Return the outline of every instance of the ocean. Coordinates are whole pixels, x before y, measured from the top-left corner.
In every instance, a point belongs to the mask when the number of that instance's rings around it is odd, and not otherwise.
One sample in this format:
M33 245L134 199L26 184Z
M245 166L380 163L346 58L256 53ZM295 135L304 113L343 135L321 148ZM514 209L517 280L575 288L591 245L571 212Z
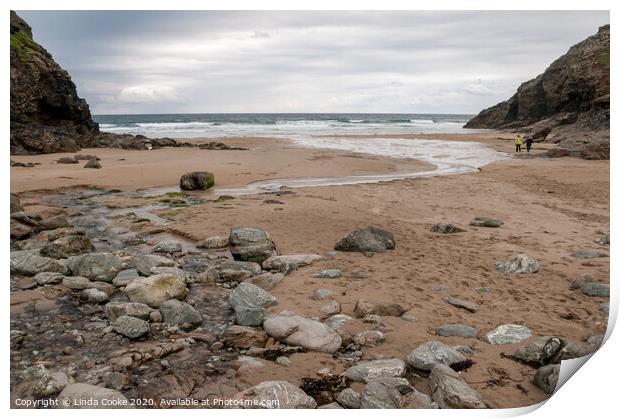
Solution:
M94 115L93 119L100 124L100 130L115 133L141 134L150 137L193 138L202 137L265 136L307 135L341 135L361 133L402 134L425 133L449 133L472 132L461 127L474 115L438 114L385 114L333 113L273 113L267 114L231 113L229 114L156 114L134 115Z

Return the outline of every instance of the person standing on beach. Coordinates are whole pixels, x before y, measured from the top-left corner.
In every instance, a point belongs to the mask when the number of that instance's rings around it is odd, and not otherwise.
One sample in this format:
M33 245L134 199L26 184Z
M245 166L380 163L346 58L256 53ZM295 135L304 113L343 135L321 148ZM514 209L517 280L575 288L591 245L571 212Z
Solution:
M516 152L521 152L521 146L523 142L522 138L520 134L517 134L516 138L515 139L514 143L516 147Z
M532 146L533 141L532 137L528 137L525 139L526 149L528 154L530 153Z

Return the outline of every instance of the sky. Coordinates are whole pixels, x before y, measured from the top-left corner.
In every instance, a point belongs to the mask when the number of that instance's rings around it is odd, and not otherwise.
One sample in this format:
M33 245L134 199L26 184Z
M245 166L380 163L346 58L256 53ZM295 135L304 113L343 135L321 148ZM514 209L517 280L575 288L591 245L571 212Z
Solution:
M609 23L609 11L505 11L369 12L187 11L17 11L32 26L34 39L49 51L60 65L69 72L78 89L79 95L87 100L94 114L270 112L451 113L474 114L511 96L520 83L536 76L571 46L596 32L599 26Z

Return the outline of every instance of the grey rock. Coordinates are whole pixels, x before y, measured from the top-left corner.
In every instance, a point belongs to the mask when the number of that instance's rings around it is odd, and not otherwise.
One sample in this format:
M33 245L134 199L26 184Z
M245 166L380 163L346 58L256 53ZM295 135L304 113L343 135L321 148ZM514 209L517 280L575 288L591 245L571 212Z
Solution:
M368 383L370 381L382 377L403 377L406 372L406 366L404 361L400 359L395 358L391 359L382 359L362 362L348 368L345 372L345 376L350 380L356 382Z
M512 357L526 364L536 367L548 364L552 360L564 345L564 342L561 338L553 336L545 336L536 339L524 346L516 350Z
M95 250L95 248L87 237L83 235L69 235L57 239L44 245L40 250L40 254L43 256L50 257L56 259L66 258L90 252Z
M82 383L74 383L66 386L56 399L59 401L59 408L68 409L81 408L79 409L90 408L106 409L115 408L133 408L128 399L119 392L119 391Z
M429 378L433 399L441 409L476 409L487 408L488 406L482 399L481 395L461 379L458 374L448 366L437 362L432 368Z
M116 275L112 282L112 284L118 287L124 287L133 281L140 278L140 277L136 269L131 268L131 269L122 270Z
M131 339L138 338L148 333L150 329L148 322L131 316L125 315L117 318L113 323L114 331L122 335Z
M234 310L235 314L236 321L238 325L247 326L259 326L263 323L264 319L264 309L260 307L237 306Z
M101 303L106 302L109 298L108 294L103 291L93 288L88 288L80 291L80 297L85 300L89 302L96 303Z
M281 356L276 358L275 363L286 367L290 367L292 364L292 363L288 357L284 356Z
M552 364L543 366L537 369L534 375L533 380L534 384L540 388L548 394L552 394L555 390L557 385L558 380L560 371L560 364Z
M204 240L197 244L197 248L209 249L213 249L224 248L229 246L229 238L221 236L213 236L215 237L210 237Z
M339 303L335 300L332 300L322 305L320 309L321 313L322 313L327 316L331 316L340 313L341 309L341 307Z
M114 322L117 318L125 315L138 318L144 320L149 320L150 314L154 309L145 304L132 302L108 302L105 307L104 310L110 322Z
M600 311L608 315L609 313L609 303L601 303L599 307Z
M72 381L63 371L50 371L44 366L35 364L34 366L28 368L21 374L25 381L31 379L34 381L31 385L31 389L34 396L41 397L47 397L60 392Z
M554 363L558 363L563 360L580 358L588 355L592 353L596 350L596 346L585 342L568 341L556 354L552 361Z
M71 227L67 220L65 216L61 215L52 217L39 221L37 227L39 231L49 230L53 230L67 227Z
M235 227L231 229L229 237L230 249L234 259L237 260L261 263L268 259L276 254L276 250L275 245L268 233L261 229L254 227Z
M354 390L350 388L346 388L339 393L336 397L336 400L339 404L348 409L360 409L361 398L360 394Z
M570 256L580 259L585 259L598 258L606 257L610 256L606 253L602 251L594 249L579 249L572 252Z
M405 396L402 408L409 409L438 409L439 407L436 403L432 401L431 397L417 390L413 389L413 391Z
M407 358L407 362L413 367L423 371L430 371L435 364L442 364L451 365L465 360L464 356L453 348L439 341L430 341L419 346L410 353Z
M458 308L462 308L469 311L473 313L477 311L478 310L478 306L474 303L469 301L448 296L443 296L442 300L449 304Z
M33 277L34 281L39 285L57 284L63 281L64 275L60 273L54 272L40 272Z
M317 278L321 278L332 279L340 278L342 275L341 271L337 269L327 269L321 271L314 274L313 273L313 277Z
M316 254L293 254L291 255L281 255L273 256L262 262L262 268L269 270L280 270L282 266L287 265L294 265L298 267L302 267L307 266L324 258L320 255Z
M135 260L135 265L136 269L141 275L148 276L155 274L152 269L156 267L176 267L176 263L175 261L160 255L145 254L138 256Z
M125 286L124 292L132 302L144 303L157 309L162 302L172 299L176 299L183 300L187 292L184 280L173 274L165 273L138 279Z
M255 285L267 291L272 289L279 283L284 279L284 275L280 273L265 272L265 273L260 274L244 280L244 281Z
M169 254L183 252L182 244L176 241L168 240L162 240L155 245L153 249L153 253L162 253Z
M215 183L214 176L212 173L205 171L196 171L183 174L180 179L180 188L183 190L205 190L211 188Z
M469 225L473 226L482 227L486 227L495 228L499 227L504 224L502 221L493 218L476 216L472 221L470 221Z
M263 326L264 330L272 337L290 345L300 346L310 350L321 352L332 353L336 352L340 348L342 341L340 335L323 323L290 313L281 313L281 314L267 317L264 321Z
M463 232L467 231L453 224L438 223L433 225L432 226L430 231L432 232L444 234L451 234Z
M331 290L323 288L319 288L319 289L314 290L312 299L315 300L323 300L328 298L332 296L334 294Z
M436 335L444 337L451 336L457 336L465 338L474 338L477 336L477 332L475 328L471 326L467 325L459 324L446 324L439 326L436 330Z
M417 321L417 317L413 315L409 314L402 314L400 318L405 321L412 322L413 322Z
M16 273L28 276L33 276L42 272L56 272L65 275L69 274L69 270L65 264L60 261L50 258L37 255L35 251L12 251L10 255L10 269L11 273Z
M233 290L229 296L229 303L234 310L237 306L266 308L277 303L276 297L259 287L250 283L243 282Z
M316 401L301 390L301 389L286 381L267 381L236 394L232 399L242 401L249 401L253 402L250 408L269 408L292 409L314 409L317 405ZM244 403L239 405L244 408ZM277 400L277 403L272 402Z
M88 278L77 276L71 277L64 277L62 281L63 286L73 290L84 290L88 288L92 288L92 282Z
M411 392L412 388L406 379L402 378L388 377L380 377L368 382L361 395L360 402L360 408L365 409L391 409L400 408L403 403L403 395Z
M342 251L350 251L361 252L366 254L381 253L395 248L395 239L392 233L377 227L371 226L364 228L355 230L349 233L335 245L335 250Z
M610 293L610 288L609 284L594 282L588 282L583 284L581 288L581 292L587 296L596 297L609 297Z
M525 254L518 254L505 261L496 263L496 271L504 273L515 273L519 274L524 273L536 273L539 269L539 265L531 258Z
M517 343L526 339L532 336L531 330L525 326L512 324L504 324L506 325L501 325L487 333L485 339L488 343L500 345Z
M345 314L338 314L331 316L325 320L324 324L331 329L338 332L348 322L354 320L353 317L349 316Z
M103 375L102 380L106 388L112 388L110 389L120 390L128 383L128 379L126 374L118 372L109 371Z
M239 282L256 276L260 274L262 270L260 265L254 262L240 261L232 261L228 260L207 269L204 273L207 278L207 282L214 282L221 283L234 281Z
M175 299L170 299L172 300L165 301L160 304L159 309L164 323L173 325L178 324L184 324L188 323L194 325L198 325L202 323L202 317L196 309L187 303L179 301Z
M88 254L70 257L67 261L67 265L74 276L82 276L90 279L94 281L112 282L114 278L123 268L123 261L119 256L112 253L92 253Z

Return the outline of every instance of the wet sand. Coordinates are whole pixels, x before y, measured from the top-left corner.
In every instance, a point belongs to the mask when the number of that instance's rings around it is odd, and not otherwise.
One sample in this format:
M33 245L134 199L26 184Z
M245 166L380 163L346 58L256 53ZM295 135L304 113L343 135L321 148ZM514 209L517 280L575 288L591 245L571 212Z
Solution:
M290 274L270 292L278 298L278 304L268 310L272 313L290 309L302 315L320 317L320 302L310 299L315 288L328 288L335 291L343 313L351 315L357 298L399 303L418 319L414 323L391 317L383 317L389 327L384 344L365 350L365 360L380 357L405 358L418 345L431 340L474 346L474 351L469 357L477 363L460 375L495 407L513 407L531 405L549 397L529 381L535 369L502 357L521 345L492 346L481 339L485 333L503 323L527 324L535 336L556 335L579 341L606 331L607 317L598 307L608 299L589 297L568 288L576 274L589 274L604 282L609 282L609 258L582 260L569 256L577 248L607 249L592 242L597 234L609 232L609 162L521 157L490 164L477 173L359 185L304 188L276 198L283 204L267 204L265 195L244 196L222 202L207 200L201 204L159 212L171 221L164 229L194 240L227 233L232 225L255 225L269 232L281 253L328 253L343 235L355 228L373 224L391 231L396 237L396 250L368 258L359 253L341 253ZM303 150L281 140L267 141L256 139L251 143L255 151L212 151L188 149L167 149L147 151L104 150L82 150L102 157L103 170L91 170L76 166L51 163L62 155L13 157L18 161L43 163L35 168L11 168L12 192L80 185L90 185L125 190L176 185L182 172L201 169L213 170L218 186L241 185L256 180L279 177L380 173L404 169L429 170L428 164L323 150ZM291 368L264 361L268 366L241 378L250 385L269 379L285 379L299 385L301 377L314 376L319 369L327 366L340 373L345 367L330 355L311 353L291 354ZM517 253L527 253L541 265L538 274L506 275L495 272L494 265ZM511 152L513 143L505 136L492 133L463 136L427 135L423 137L485 142L497 150ZM478 329L478 339L435 337L435 327L447 323L465 323ZM468 222L477 215L501 219L506 224L496 229L469 227ZM467 231L446 236L429 232L432 223L453 222ZM475 314L446 304L441 296L464 298L480 305ZM327 268L338 268L345 274L340 279L316 279L311 274ZM108 204L120 206L141 205L149 199L108 197ZM362 269L369 274L365 279L348 278L349 273ZM410 377L417 388L427 393L426 380ZM353 331L372 329L357 319L352 326ZM247 146L247 139L224 141L230 144ZM25 193L26 203L36 203L36 194ZM149 224L132 226L135 231L149 230ZM212 197L209 193L191 193L195 196ZM535 155L544 148L537 145Z

